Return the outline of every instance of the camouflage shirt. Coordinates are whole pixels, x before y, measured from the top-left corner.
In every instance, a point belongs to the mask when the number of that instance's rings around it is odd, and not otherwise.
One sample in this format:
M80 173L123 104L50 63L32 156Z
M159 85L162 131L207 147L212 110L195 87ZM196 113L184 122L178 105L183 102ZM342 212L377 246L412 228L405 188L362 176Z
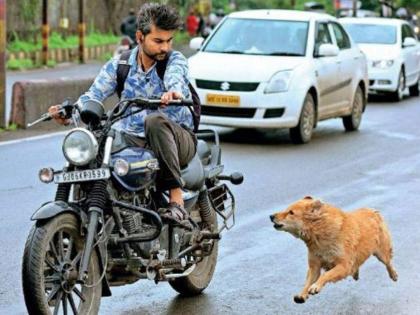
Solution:
M163 93L167 91L176 91L181 93L185 99L191 97L188 85L188 66L186 58L179 52L175 51L172 52L168 61L163 81L159 78L155 64L146 72L137 64L138 46L132 52L128 61L130 68L121 96L121 100L132 99L139 97L152 98L160 98ZM94 99L102 102L108 97L114 94L117 85L116 76L119 59L119 55L105 64L87 92L80 97L78 103L80 104L89 99ZM115 124L114 128L138 136L144 136L144 120L146 116L157 110L145 110L136 114L127 117ZM187 107L179 106L166 106L168 107L157 109L170 119L177 123L193 129L193 120L191 111Z

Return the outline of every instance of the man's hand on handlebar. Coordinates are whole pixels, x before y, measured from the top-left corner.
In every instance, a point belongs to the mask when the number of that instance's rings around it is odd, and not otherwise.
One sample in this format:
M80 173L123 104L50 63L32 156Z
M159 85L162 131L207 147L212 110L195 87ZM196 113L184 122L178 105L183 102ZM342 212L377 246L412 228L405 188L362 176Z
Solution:
M174 100L182 99L183 97L184 96L180 93L175 91L170 91L162 94L161 99L162 107L166 107L169 103L170 102Z
M71 123L71 119L67 119L64 117L64 113L62 112L61 107L60 105L54 105L50 107L49 106L48 112L55 121L60 124L65 126L70 124Z

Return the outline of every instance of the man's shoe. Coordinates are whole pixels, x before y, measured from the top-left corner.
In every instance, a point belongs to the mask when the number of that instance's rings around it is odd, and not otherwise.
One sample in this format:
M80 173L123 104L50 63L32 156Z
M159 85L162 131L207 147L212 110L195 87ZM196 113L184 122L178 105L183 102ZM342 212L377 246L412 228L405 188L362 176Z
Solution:
M179 223L183 221L188 219L188 213L184 208L184 207L174 202L170 202L168 208L163 208L159 209L160 216L165 219L167 219L178 222Z

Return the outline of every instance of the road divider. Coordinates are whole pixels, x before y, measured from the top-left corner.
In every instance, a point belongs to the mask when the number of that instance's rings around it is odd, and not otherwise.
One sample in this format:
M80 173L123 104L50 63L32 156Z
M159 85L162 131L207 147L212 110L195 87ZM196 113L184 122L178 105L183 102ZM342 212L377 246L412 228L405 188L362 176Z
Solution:
M19 81L13 85L12 98L12 104L10 118L10 123L15 124L20 128L26 128L27 124L37 119L44 113L48 111L49 106L59 104L68 98L72 101L76 101L80 95L87 91L93 81L93 78L73 79L62 78L62 79L49 80L47 79L41 80ZM117 100L115 95L105 102L105 108L110 109ZM40 124L33 128L40 128L44 124ZM54 123L48 123L50 127Z

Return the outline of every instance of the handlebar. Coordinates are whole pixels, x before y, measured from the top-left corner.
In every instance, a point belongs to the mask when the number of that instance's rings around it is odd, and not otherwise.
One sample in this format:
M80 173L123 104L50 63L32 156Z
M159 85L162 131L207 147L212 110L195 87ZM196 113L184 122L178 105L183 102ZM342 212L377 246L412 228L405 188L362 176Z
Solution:
M110 120L114 122L122 117L125 112L129 107L133 105L141 108L141 110L146 109L157 109L162 106L193 106L193 101L189 99L178 99L170 101L168 104L163 104L160 99L135 98L137 99L125 100L118 102L114 108L110 117L108 117L108 121ZM77 103L72 103L67 98L62 104L58 105L58 110L56 113L66 118L70 118L72 114L74 108L78 109ZM27 129L41 122L52 120L53 116L49 113L44 113L40 118L32 122L27 124ZM124 104L121 108L119 107Z
M75 105L68 99L67 98L64 102L59 105L58 106L58 110L56 113L63 116L63 117L67 118L71 117L71 114L73 109ZM43 113L40 118L32 122L27 124L27 128L29 128L41 122L48 121L52 119L54 117L49 113Z

